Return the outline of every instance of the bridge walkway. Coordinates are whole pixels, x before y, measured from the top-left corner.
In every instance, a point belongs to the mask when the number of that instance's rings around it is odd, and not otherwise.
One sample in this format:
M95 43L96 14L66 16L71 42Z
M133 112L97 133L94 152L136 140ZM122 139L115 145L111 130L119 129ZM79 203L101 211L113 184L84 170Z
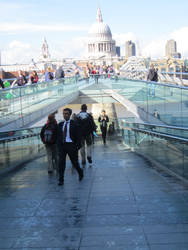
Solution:
M164 173L153 168L149 162L125 148L118 139L109 141L105 147L100 140L95 142L93 149L93 167L86 166L84 171L85 175L83 181L79 183L77 173L72 170L70 162L67 162L67 166L64 186L59 187L56 174L49 176L46 169L47 162L45 157L35 159L20 170L0 180L0 249L64 250L100 250L104 249L119 250L188 250L188 189L180 182Z

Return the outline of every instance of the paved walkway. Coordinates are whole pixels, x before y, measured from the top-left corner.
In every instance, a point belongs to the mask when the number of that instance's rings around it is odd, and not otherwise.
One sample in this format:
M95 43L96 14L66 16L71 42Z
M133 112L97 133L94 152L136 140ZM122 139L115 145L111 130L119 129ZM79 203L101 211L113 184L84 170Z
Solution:
M44 158L38 159L26 165L24 169L6 178L0 180L0 249L25 249L42 250L46 249L87 250L100 250L104 249L121 250L188 250L188 189L179 182L162 172L158 172L150 166L143 159L127 150L117 141L110 141L106 147L99 142L94 145L94 163L92 167L86 166L85 171L85 178L79 184L77 173L71 170L70 162L67 167L64 187L58 187L57 182L57 175L48 176L46 169L46 162Z

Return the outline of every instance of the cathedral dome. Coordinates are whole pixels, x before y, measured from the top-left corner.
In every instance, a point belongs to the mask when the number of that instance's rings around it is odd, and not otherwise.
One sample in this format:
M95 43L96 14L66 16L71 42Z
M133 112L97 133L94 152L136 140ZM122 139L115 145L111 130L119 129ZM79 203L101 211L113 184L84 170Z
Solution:
M116 55L116 49L115 42L112 38L112 34L110 29L108 25L103 22L102 16L100 8L98 8L97 13L96 21L91 27L88 33L88 57L91 58L107 58L112 57Z
M90 39L91 38L98 40L111 40L112 38L112 34L110 29L108 25L103 22L101 11L99 8L97 11L97 16L96 21L91 27L88 33Z

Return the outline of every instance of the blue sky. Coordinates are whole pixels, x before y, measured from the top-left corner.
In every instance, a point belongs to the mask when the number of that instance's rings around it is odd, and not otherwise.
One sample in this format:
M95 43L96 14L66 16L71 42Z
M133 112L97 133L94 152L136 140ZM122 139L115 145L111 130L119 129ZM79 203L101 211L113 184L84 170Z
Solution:
M42 42L42 38L45 36L49 45L50 52L53 58L72 57L78 57L83 55L86 51L87 36L90 26L95 22L97 7L101 8L104 22L110 26L113 36L116 41L117 45L121 46L121 51L124 55L125 46L124 45L126 40L130 39L137 43L137 54L144 56L161 57L165 55L165 44L168 39L175 39L177 42L178 50L184 57L188 57L188 20L187 16L188 4L188 0L161 0L155 1L137 0L133 1L121 0L95 0L91 1L81 0L77 1L63 0L0 0L1 17L0 18L0 49L2 52L2 63L14 63L29 62L31 58L38 59Z

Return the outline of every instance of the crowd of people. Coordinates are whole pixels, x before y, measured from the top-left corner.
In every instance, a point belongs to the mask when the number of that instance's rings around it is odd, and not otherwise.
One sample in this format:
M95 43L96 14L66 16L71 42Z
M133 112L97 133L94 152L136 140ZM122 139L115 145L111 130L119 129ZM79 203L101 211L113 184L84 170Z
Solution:
M37 71L33 71L29 74L21 70L18 71L17 77L15 81L13 82L13 86L23 86L29 83L30 84L35 84L39 82L39 80L42 81L48 81L56 79L63 79L64 83L65 73L62 66L61 66L55 70L53 70L49 67L41 74L40 72L40 78L38 75ZM89 82L89 77L94 77L97 84L100 76L102 76L105 78L110 78L112 74L113 75L117 76L121 74L120 73L119 69L112 66L111 64L110 66L102 65L104 66L91 64L91 65L87 64L85 68L84 66L83 73L83 75L85 79ZM158 69L153 67L155 66L152 63L149 70L148 69L147 80L149 81L153 81L158 82ZM80 71L77 66L72 74L73 75L74 75L77 82L80 75ZM5 83L0 77L0 87L3 88L10 87L11 84L5 84Z
M115 74L119 75L120 73L118 69L113 67L112 65L110 66L102 65L104 66L98 65L89 65L87 64L85 69L84 70L84 74L85 78L89 77L93 75L103 75L105 77L110 77L110 75Z
M28 74L27 72L20 70L18 71L16 79L12 82L12 87L17 86L23 86L27 84L35 84L39 82L46 81L48 81L56 79L62 79L66 76L65 75L63 68L61 67L54 71L49 67L41 74L40 72L40 77L36 70L34 70L30 73ZM5 84L9 81L3 81L0 77L0 87L3 89L11 86L10 81L9 84Z
M58 185L64 185L64 176L66 165L66 156L68 155L71 161L73 167L77 170L79 177L79 181L83 180L84 175L83 170L86 164L86 159L91 167L92 161L92 145L94 142L94 137L99 135L96 134L97 128L93 117L91 113L87 112L87 105L83 104L81 107L81 111L77 114L72 114L72 110L68 108L63 109L63 115L64 121L58 124L55 118L55 113L49 115L46 124L42 127L40 135L41 139L44 144L46 148L47 157L48 163L48 173L52 174L55 169L59 174L59 181ZM100 128L104 145L106 144L106 138L109 118L106 114L105 110L102 110L98 118L98 121L100 125ZM78 154L80 150L81 162L83 168L80 167L79 158ZM114 125L113 123L110 125Z

